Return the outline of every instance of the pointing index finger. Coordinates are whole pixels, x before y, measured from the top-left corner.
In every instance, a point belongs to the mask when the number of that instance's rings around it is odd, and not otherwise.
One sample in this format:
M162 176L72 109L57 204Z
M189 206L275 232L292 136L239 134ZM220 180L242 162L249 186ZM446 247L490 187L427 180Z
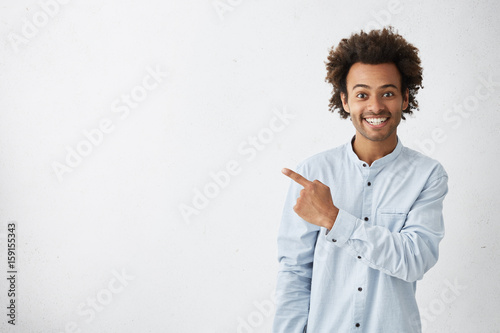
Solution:
M312 183L301 175L287 168L283 168L282 171L282 173L290 178L299 184L305 187L307 185Z

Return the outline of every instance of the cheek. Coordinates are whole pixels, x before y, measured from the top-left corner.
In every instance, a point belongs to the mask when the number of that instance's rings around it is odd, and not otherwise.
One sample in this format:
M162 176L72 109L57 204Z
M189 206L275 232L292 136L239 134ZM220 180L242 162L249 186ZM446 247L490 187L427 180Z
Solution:
M403 109L404 107L404 101L402 100L396 100L392 102L387 106L390 107L390 110L399 111Z
M352 116L357 116L362 114L364 110L364 106L362 104L358 103L352 103L354 104L349 104L350 108L350 112Z

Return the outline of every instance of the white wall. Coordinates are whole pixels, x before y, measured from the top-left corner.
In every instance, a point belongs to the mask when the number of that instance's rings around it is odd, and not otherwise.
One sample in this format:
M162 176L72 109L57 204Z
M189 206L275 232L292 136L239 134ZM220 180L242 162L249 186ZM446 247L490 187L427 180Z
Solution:
M7 324L8 285L2 277L0 297L1 332L270 332L274 308L272 301L277 270L276 237L288 181L280 172L281 167L292 167L314 153L345 143L353 134L352 124L327 111L330 88L324 81L327 50L355 30L391 24L420 49L424 70L424 88L419 95L422 110L399 127L399 135L405 145L425 152L441 161L449 173L450 192L445 202L446 236L442 243L440 261L419 284L417 293L426 332L498 332L499 268L499 192L498 162L500 83L498 47L500 4L496 1L330 1L244 1L240 0L100 1L57 0L27 1L2 1L0 5L0 203L1 239L0 262L2 276L7 275L7 223L17 221L16 327ZM192 206L197 199L198 212L184 219L179 207ZM204 202L194 193L207 187L213 197ZM251 139L259 136L266 142L257 149L251 147ZM219 175L221 185L214 188L211 172ZM220 174L224 170L231 171L226 181ZM276 114L289 114L280 123ZM87 156L71 156L70 149ZM281 126L270 131L270 122ZM494 82L484 89L484 80ZM134 95L128 107L126 97Z

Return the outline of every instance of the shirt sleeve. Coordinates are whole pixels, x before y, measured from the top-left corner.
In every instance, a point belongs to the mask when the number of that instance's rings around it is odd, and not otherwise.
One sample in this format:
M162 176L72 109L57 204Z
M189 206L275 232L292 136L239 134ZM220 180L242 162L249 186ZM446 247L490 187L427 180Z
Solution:
M279 269L277 277L276 298L276 312L273 324L273 333L303 333L308 321L314 251L320 228L303 220L295 213L293 209L302 187L292 181L286 198L277 240ZM298 166L298 172L304 175L303 170Z
M398 219L407 217L400 231L391 231L386 227L377 225L376 220L373 225L358 218L341 209L332 228L325 237L332 246L338 246L368 265L389 275L410 282L422 279L423 275L438 261L438 245L444 235L444 224L442 212L444 198L448 191L447 182L449 178L445 175L429 182L423 189L407 215L395 214L384 217Z

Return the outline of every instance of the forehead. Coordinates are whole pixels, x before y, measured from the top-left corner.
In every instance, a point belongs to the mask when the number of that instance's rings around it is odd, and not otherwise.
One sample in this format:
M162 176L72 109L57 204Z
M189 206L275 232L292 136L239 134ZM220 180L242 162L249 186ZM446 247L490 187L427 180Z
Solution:
M399 88L401 83L401 74L394 63L372 64L368 64L357 62L351 66L351 67L346 78L347 88L349 90L353 87L358 84L366 85L374 88L388 84L392 84Z

